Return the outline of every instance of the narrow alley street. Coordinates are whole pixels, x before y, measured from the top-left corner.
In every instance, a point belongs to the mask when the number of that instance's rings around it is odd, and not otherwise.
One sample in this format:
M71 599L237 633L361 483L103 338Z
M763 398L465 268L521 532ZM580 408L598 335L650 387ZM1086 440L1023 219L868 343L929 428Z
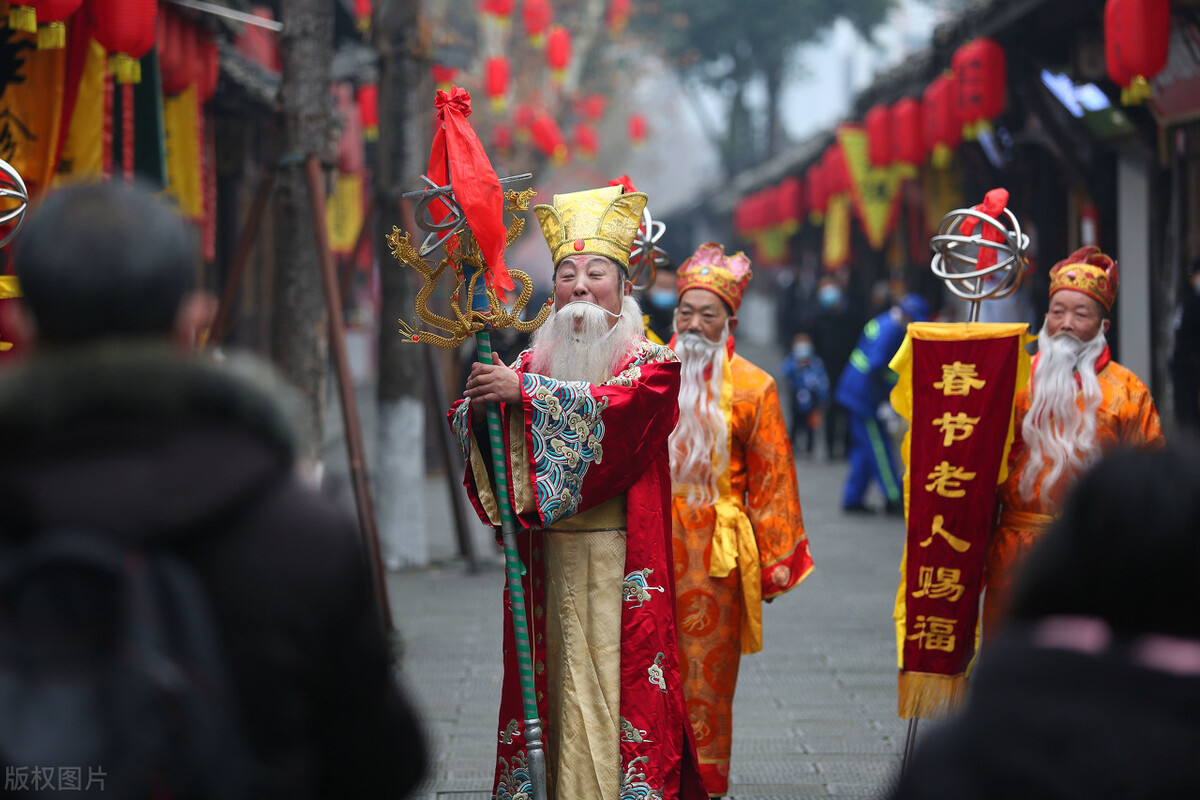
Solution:
M898 767L908 724L896 716L896 657L891 616L902 549L903 525L894 517L843 516L838 507L845 464L802 459L798 461L801 496L816 569L803 585L764 608L764 652L743 658L734 707L735 724L729 800L758 800L836 797L877 798ZM499 555L489 558L479 572L469 575L462 560L453 560L451 535L444 533L447 559L431 569L391 574L389 586L396 622L403 640L402 677L423 713L432 747L432 771L415 795L418 800L486 800L489 796L495 751L494 734L500 683L500 599L505 576Z

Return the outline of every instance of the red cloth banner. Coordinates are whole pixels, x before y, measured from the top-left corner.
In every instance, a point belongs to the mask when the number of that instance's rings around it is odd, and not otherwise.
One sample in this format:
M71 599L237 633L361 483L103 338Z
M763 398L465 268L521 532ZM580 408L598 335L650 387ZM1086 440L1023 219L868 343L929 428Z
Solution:
M961 701L975 649L983 566L994 511L996 488L1002 478L1011 437L1013 405L1016 391L1028 377L1025 324L921 323L910 325L908 336L890 366L901 376L891 396L894 407L910 421L904 445L907 536L901 584L896 603L897 636L900 661L900 716L937 717L954 709Z

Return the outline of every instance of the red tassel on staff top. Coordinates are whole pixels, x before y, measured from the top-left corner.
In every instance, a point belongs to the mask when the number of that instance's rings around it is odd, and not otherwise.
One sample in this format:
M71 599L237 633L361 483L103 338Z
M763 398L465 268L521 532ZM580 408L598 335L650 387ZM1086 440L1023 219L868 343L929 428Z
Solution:
M435 103L440 124L435 132L427 175L439 185L451 184L457 201L478 243L486 265L485 278L501 302L505 302L505 291L516 289L504 261L504 249L507 231L503 221L504 194L496 174L476 134L466 118L471 114L470 93L457 85L449 93L438 90Z

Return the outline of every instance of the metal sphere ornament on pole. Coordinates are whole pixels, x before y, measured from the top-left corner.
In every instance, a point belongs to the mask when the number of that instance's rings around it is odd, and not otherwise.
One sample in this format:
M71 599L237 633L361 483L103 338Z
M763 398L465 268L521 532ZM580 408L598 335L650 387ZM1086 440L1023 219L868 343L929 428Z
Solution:
M17 201L10 207L0 209L0 225L6 225L13 222L11 229L6 232L0 240L0 247L7 245L16 234L20 228L28 209L29 195L26 185L17 170L4 160L0 160L0 197L4 200L3 205L8 205L8 201Z
M980 302L986 299L1000 299L1011 295L1019 286L1026 268L1025 252L1029 244L1029 237L1022 232L1016 216L1006 207L1009 195L1006 189L998 188L988 192L983 202L971 208L954 209L943 217L936 233L931 239L932 256L931 271L941 279L952 294L970 302L967 322L978 322Z

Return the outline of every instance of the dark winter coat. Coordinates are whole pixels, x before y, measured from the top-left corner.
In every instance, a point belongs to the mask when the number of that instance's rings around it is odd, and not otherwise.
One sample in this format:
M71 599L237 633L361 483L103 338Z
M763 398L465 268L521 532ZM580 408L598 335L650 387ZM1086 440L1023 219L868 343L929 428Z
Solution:
M261 768L259 798L402 798L421 777L425 755L417 721L394 681L359 538L349 518L296 479L292 438L277 399L280 393L243 377L234 362L218 365L142 345L110 346L43 355L0 373L0 525L5 537L26 537L47 526L79 526L121 540L171 549L192 565L208 590L221 628L249 742Z

